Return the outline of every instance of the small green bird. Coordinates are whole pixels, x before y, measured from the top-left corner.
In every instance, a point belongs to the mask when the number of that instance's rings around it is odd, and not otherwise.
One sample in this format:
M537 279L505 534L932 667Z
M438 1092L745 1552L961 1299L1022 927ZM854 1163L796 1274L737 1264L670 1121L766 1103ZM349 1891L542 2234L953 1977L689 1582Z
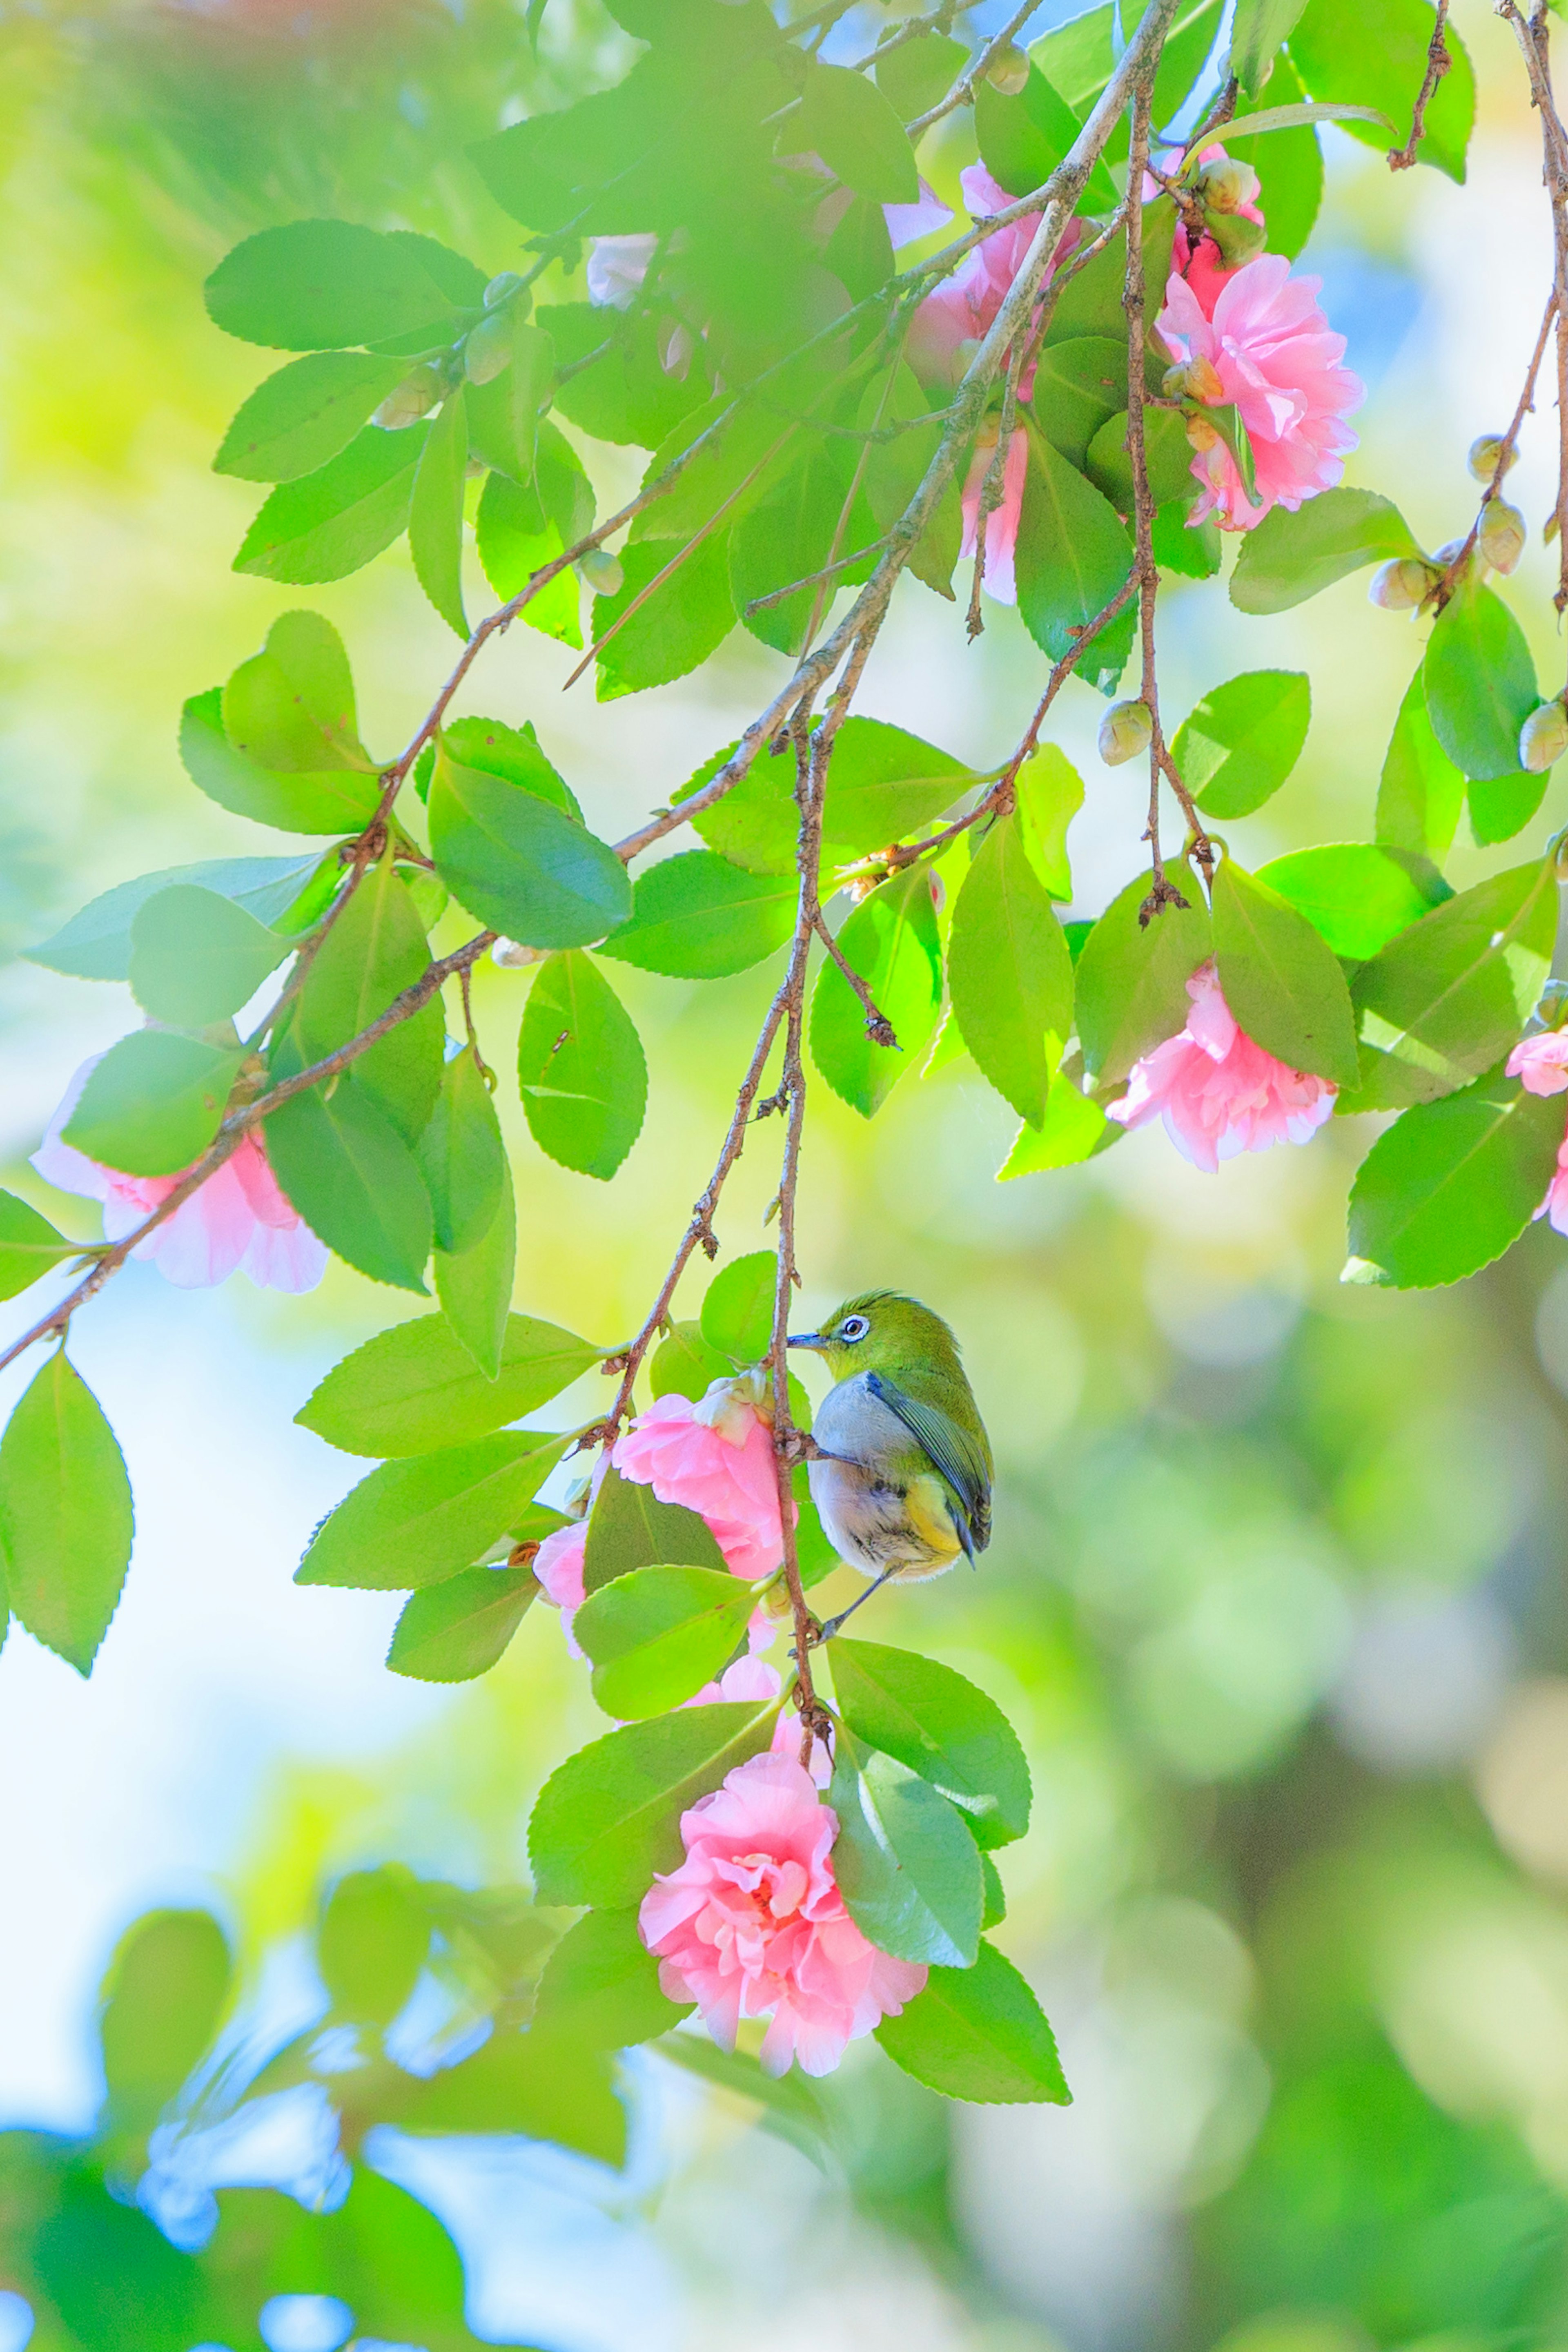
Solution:
M810 1494L828 1534L842 1559L875 1580L869 1591L821 1630L829 1637L883 1582L927 1580L985 1549L990 1537L991 1450L951 1328L941 1318L912 1297L883 1290L848 1300L818 1332L790 1336L788 1345L820 1351L837 1378L812 1424L817 1454L807 1465Z

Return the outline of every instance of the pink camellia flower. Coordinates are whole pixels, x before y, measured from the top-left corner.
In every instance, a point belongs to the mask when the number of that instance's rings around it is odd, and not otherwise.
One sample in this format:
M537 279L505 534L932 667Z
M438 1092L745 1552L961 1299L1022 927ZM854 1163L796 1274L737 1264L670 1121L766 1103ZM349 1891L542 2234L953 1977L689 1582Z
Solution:
M1226 265L1215 236L1204 234L1193 244L1185 222L1178 218L1173 244L1172 266L1196 294L1206 317L1212 318L1219 292L1236 269ZM1233 216L1244 218L1262 228L1265 218L1256 200L1260 189L1256 174L1249 166L1234 163L1221 144L1214 143L1202 150L1197 162L1206 168L1219 167L1236 181L1239 198L1228 206ZM1175 173L1183 159L1179 150L1166 159L1167 173ZM1162 192L1153 180L1145 181L1145 202Z
M737 1393L738 1382L720 1378L695 1402L672 1392L657 1399L616 1444L612 1459L624 1477L651 1486L660 1501L691 1508L705 1519L735 1574L753 1582L778 1569L782 1556L782 1535L771 1431L755 1405Z
M586 1517L545 1536L531 1563L533 1575L547 1597L560 1612L562 1629L569 1654L579 1659L584 1654L572 1632L573 1619L584 1601L584 1568L587 1526Z
M1038 215L1027 214L985 238L917 307L906 348L911 362L925 380L950 386L958 382L972 353L967 347L981 339L993 322L1028 253L1038 225ZM966 167L959 179L969 213L981 218L1007 208L1013 201L982 164ZM1057 265L1073 250L1082 232L1082 223L1069 221L1041 282L1042 294ZM1020 380L1020 395L1027 400L1032 389L1033 368Z
M874 1948L845 1910L830 1856L839 1829L835 1812L821 1803L810 1776L789 1757L769 1752L750 1759L681 1817L685 1859L674 1872L660 1874L640 1906L640 1927L646 1947L659 1958L661 1985L670 2000L696 2003L716 2043L733 2050L741 2016L771 2016L759 2057L765 2071L779 2076L797 2059L807 2074L822 2075L837 2067L850 2041L867 2035L884 2015L897 2014L925 1985L926 1968L894 1959Z
M778 1698L782 1685L778 1670L753 1654L728 1665L718 1678L707 1684L683 1705L689 1706L716 1703L767 1703Z
M591 305L629 310L643 282L660 239L651 232L596 237L591 240L586 267L586 289Z
M1568 1029L1540 1032L1526 1037L1513 1049L1505 1066L1506 1075L1519 1077L1525 1091L1542 1097L1568 1091Z
M1554 1230L1568 1237L1568 1136L1558 1150L1556 1168L1544 1198L1533 1214L1533 1222L1547 1215Z
M1225 530L1250 530L1277 504L1295 511L1306 499L1341 480L1343 454L1356 446L1356 436L1342 420L1364 396L1360 379L1337 364L1346 349L1343 338L1331 332L1315 299L1321 280L1292 278L1283 257L1265 254L1226 275L1208 314L1193 282L1173 271L1156 326L1174 361L1189 366L1191 388L1206 405L1234 404L1249 434L1256 478L1257 502L1249 498L1235 459L1216 428L1195 416L1187 427L1196 449L1191 469L1203 489L1189 520L1194 526L1213 513Z
M1126 1097L1108 1108L1107 1116L1130 1129L1160 1116L1176 1149L1196 1167L1215 1174L1220 1160L1284 1141L1303 1142L1332 1115L1338 1087L1313 1074L1293 1069L1263 1049L1239 1028L1224 1000L1213 961L1208 961L1186 984L1193 1008L1185 1028L1134 1065Z
M1002 499L987 518L983 585L993 598L1009 604L1016 603L1015 557L1028 466L1028 436L1021 426L1012 433L1003 469ZM976 548L980 504L985 478L996 449L998 436L995 420L988 420L989 435L984 425L977 438L961 499L963 524L961 556L973 556Z
M182 1288L215 1286L239 1267L258 1286L298 1294L315 1287L325 1270L329 1252L285 1197L271 1170L261 1134L252 1129L231 1157L131 1254L156 1265L164 1277ZM89 1075L101 1056L93 1056L77 1071L30 1163L59 1190L102 1202L104 1235L111 1244L126 1237L170 1196L187 1171L165 1176L139 1176L104 1166L62 1140L61 1133L80 1097Z

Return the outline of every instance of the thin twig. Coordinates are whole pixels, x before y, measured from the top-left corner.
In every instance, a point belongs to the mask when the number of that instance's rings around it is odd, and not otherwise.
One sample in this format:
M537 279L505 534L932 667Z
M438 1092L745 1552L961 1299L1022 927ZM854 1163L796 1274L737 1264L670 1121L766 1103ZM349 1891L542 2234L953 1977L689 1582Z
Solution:
M1488 506L1500 495L1502 482L1526 415L1533 412L1535 389L1549 335L1560 308L1558 289L1555 282L1549 297L1522 387L1509 428L1499 443L1497 457L1482 493L1471 529L1431 590L1427 600L1435 612L1442 610L1469 565L1476 547ZM1568 481L1568 467L1560 468L1559 500L1560 526L1564 481Z
M866 1034L875 1045L893 1050L901 1050L892 1024L879 1008L868 983L851 965L819 908L813 926L831 959L863 1007Z
M1041 4L1041 0L1027 0L986 44L940 101L904 127L912 142L955 110L972 101L977 85L986 77L992 63L1013 45L1017 34Z
M1445 35L1450 0L1437 0L1436 23L1428 47L1425 75L1415 107L1409 137L1403 147L1390 151L1387 156L1388 168L1394 173L1413 168L1417 160L1416 150L1423 134L1427 111L1440 79L1451 68L1452 58L1447 47Z
M818 571L792 582L787 585L750 600L742 608L743 617L747 617L778 604L805 589L833 580L871 555L878 553L887 545L887 534L876 541L826 565Z

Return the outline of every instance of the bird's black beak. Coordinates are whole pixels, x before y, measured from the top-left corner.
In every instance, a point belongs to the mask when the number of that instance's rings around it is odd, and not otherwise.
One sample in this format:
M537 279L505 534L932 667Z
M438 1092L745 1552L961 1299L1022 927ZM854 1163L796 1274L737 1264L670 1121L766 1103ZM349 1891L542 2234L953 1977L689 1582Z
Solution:
M822 1334L816 1333L799 1335L788 1335L786 1345L791 1348L802 1348L820 1350L826 1345Z

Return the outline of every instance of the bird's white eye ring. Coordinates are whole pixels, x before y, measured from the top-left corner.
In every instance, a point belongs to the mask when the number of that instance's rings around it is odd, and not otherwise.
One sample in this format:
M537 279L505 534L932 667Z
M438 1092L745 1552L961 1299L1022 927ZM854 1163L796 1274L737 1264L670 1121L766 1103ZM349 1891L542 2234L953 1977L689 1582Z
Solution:
M869 1318L861 1315L853 1315L844 1319L839 1329L839 1336L841 1340L854 1342L863 1339L870 1330Z

